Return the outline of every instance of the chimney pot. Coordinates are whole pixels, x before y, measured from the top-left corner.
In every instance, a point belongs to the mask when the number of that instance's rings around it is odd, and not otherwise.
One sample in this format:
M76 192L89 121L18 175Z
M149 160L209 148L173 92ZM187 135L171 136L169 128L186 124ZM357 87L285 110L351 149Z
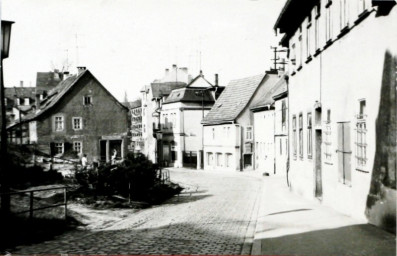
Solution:
M24 82L22 81L20 81L20 87L23 87Z
M215 74L215 86L218 86L218 74Z
M86 67L84 66L79 66L77 67L78 73L79 74L80 74L86 70Z

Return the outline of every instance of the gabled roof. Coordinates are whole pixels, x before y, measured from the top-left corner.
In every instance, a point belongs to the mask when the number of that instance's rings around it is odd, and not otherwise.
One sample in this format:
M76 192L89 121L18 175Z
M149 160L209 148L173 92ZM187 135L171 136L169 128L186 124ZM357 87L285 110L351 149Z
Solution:
M54 88L48 92L48 96L42 101L39 109L36 113L32 113L25 116L22 120L22 122L30 121L35 119L43 114L49 110L59 102L73 87L82 77L89 75L98 82L98 83L118 105L125 109L128 108L123 105L103 86L92 74L89 70L84 70L80 74L71 76L61 82Z
M215 101L210 91L206 90L204 90L201 88L192 88L186 87L188 88L184 88L173 90L171 93L167 98L163 104L173 103L178 102L191 102L202 103L200 102L209 103L214 103ZM201 93L204 93L204 98L203 98Z
M167 96L171 93L172 90L186 87L186 83L182 82L166 82L164 83L151 83L151 86L153 98L157 98Z
M273 94L273 99L276 100L283 98L288 95L288 87L287 83L288 79L288 75L284 74L277 83L276 86L277 88Z
M265 84L266 90L266 92L254 102L253 102L251 107L250 108L251 110L256 111L261 110L267 107L270 107L274 102L273 96L274 96L281 93L286 90L286 88L285 77L283 76L280 78L277 76L272 79L267 80Z
M200 74L191 81L187 86L188 87L198 87L202 88L215 87L207 80L206 80L202 74Z
M208 114L207 114L202 122L204 124L219 124L234 121L247 105L251 99L258 87L261 83L265 76L264 74L254 76L230 81L221 95Z

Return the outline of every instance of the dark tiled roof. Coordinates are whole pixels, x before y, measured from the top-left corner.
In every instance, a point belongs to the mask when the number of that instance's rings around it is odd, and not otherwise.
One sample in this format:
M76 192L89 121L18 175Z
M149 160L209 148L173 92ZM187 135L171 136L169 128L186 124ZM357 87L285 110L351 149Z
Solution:
M127 102L122 102L121 104L125 106L126 107L130 108L134 108L141 107L142 105L141 99L138 99L138 100Z
M273 94L273 99L276 99L283 95L283 94L288 93L287 81L288 77L287 75L283 75L277 83L276 86L277 88Z
M264 85L266 88L266 92L259 98L254 102L252 103L251 110L257 110L273 104L274 102L273 96L278 94L282 92L282 91L284 87L286 91L286 85L285 81L284 76L280 78L277 76L273 75L271 78L266 81Z
M186 83L182 82L168 82L164 83L151 83L152 94L154 98L162 97L164 96L168 96L171 92L172 90L186 87Z
M5 97L11 99L12 99L16 96L19 98L29 98L34 100L35 98L36 91L36 87L5 87Z
M230 81L221 95L210 111L205 117L202 123L205 124L218 124L226 122L235 120L241 112L246 106L254 94L263 79L264 79L265 74Z
M36 81L36 87L41 90L47 90L47 91L53 88L57 85L62 81L63 74L60 72L37 72Z
M182 89L177 89L172 91L163 104L165 104L177 102L194 102L201 103L202 101L206 103L214 103L215 101L210 91L206 90L204 92L204 98L203 100L202 95L203 89L197 88L180 88Z
M59 83L56 87L49 91L48 95L41 103L39 111L34 114L33 113L25 116L22 121L24 122L32 120L38 117L44 113L51 108L61 100L65 94L69 92L69 91L84 75L89 74L93 79L97 80L91 73L90 71L86 70L79 74L71 76ZM103 87L103 88L110 96L112 98L121 106L125 108L113 95L108 92L106 88L98 81L98 84Z
M54 88L49 91L47 96L41 103L40 110L37 115L37 116L44 112L56 104L75 83L76 81L87 72L87 70L80 73L81 74L71 76L61 82Z

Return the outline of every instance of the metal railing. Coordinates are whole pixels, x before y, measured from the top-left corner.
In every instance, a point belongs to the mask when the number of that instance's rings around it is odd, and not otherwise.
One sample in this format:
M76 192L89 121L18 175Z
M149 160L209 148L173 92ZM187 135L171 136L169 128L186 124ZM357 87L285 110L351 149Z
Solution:
M160 184L165 184L166 182L170 182L170 177L169 170L165 169L162 169L161 168L157 169L157 171L156 175L157 179L162 183Z
M64 206L64 216L66 221L67 215L67 189L70 187L64 186L62 187L50 188L40 189L36 189L19 191L4 193L0 193L0 197L4 195L10 195L10 196L19 194L23 195L27 193L29 193L29 210L20 211L12 212L15 214L29 213L29 218L33 220L33 215L34 211L42 210L50 208L54 208L60 206ZM34 193L36 192L54 190L61 190L59 189L63 189L63 193L64 197L63 203L52 204L50 205L34 208Z

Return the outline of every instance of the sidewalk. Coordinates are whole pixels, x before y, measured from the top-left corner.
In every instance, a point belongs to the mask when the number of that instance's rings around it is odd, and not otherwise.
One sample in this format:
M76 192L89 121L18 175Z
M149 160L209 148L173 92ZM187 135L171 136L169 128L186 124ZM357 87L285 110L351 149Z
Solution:
M374 226L364 223L341 214L330 208L326 207L315 201L307 200L293 193L291 193L286 185L285 177L275 177L264 177L264 187L261 202L259 209L253 245L251 254L256 255L383 255L396 255L396 236Z

